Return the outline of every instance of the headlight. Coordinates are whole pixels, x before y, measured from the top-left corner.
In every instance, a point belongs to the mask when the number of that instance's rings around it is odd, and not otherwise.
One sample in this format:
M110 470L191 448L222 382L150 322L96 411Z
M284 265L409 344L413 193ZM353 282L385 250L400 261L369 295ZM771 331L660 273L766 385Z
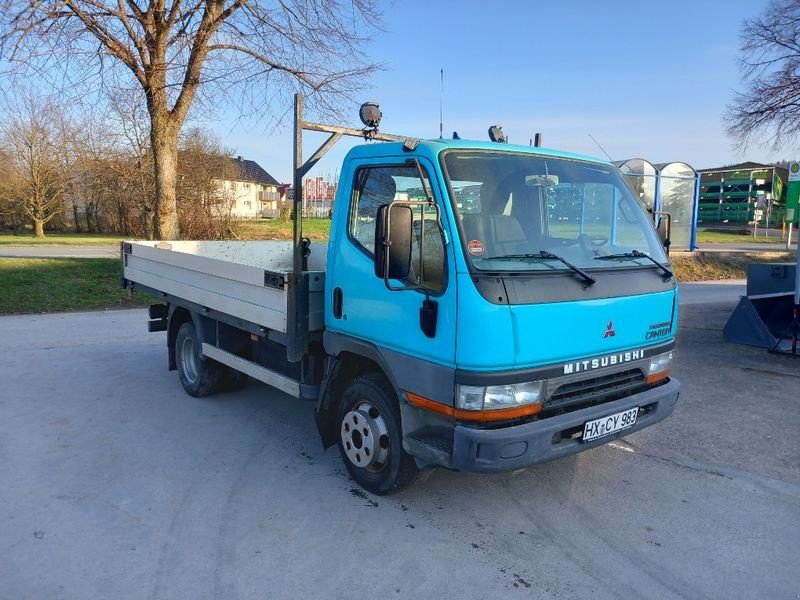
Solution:
M485 387L465 386L458 386L457 403L457 407L466 410L483 410L484 397L486 389Z
M462 410L479 411L500 410L527 407L541 404L544 386L544 381L529 382L514 384L483 387L476 386L458 385L456 397L457 408Z
M672 365L673 352L671 351L666 353L660 354L653 357L650 360L647 376L647 382L650 383L660 380L668 376Z

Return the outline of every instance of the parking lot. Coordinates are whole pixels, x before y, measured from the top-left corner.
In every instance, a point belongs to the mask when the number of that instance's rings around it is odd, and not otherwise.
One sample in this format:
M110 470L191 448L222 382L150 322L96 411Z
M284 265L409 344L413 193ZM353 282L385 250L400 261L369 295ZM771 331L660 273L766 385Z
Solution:
M253 382L243 391L200 400L184 395L175 373L166 370L165 333L147 334L144 310L0 317L0 598L193 598L598 598L800 598L800 544L800 361L724 342L720 331L737 299L735 286L686 286L683 292L681 322L674 373L684 385L674 416L662 423L592 451L517 473L492 476L435 471L406 491L387 497L368 496L350 481L335 449L322 451L313 422L314 407Z

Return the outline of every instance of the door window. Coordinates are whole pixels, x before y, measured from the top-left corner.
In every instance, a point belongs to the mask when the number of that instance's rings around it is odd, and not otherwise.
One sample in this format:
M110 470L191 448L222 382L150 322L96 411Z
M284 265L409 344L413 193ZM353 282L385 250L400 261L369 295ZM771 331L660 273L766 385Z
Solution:
M349 234L354 243L372 258L375 253L376 216L379 208L394 201L426 201L425 188L431 190L430 179L425 175L424 186L416 167L403 165L362 168L357 172L349 219ZM440 291L444 286L444 240L440 224L436 221L436 211L431 208L415 204L412 208L414 213L412 253L412 264L409 280L414 283L420 283L434 291Z

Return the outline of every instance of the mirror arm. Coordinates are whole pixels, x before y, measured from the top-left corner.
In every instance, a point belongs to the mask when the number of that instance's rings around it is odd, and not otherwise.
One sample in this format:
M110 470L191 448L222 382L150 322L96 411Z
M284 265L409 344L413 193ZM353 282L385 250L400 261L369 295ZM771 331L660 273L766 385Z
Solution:
M666 218L667 221L666 226L666 237L662 241L667 254L669 256L669 250L671 243L671 215L669 212L661 211L653 211L652 214L654 218L659 217Z
M408 163L412 163L417 169L426 199L429 204L433 204L434 202L432 194L429 189L426 183L425 174L418 159L412 158L405 161Z
M425 206L421 210L420 232L419 247L420 245L419 258L419 267L417 275L417 285L424 287L424 254L423 250L424 246L425 224ZM418 159L413 158L409 159L416 167L427 203L430 205L434 204L432 195L426 183L424 172ZM426 297L427 299L427 290Z

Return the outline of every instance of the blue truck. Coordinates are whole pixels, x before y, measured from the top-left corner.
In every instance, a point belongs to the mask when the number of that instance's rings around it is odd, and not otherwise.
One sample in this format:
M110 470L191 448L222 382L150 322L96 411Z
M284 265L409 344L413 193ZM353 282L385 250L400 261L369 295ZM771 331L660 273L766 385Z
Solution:
M149 330L166 332L169 361L187 394L198 397L241 386L252 377L296 397L316 401L316 423L325 448L337 445L351 477L374 494L387 494L413 482L421 469L440 467L481 473L515 470L584 451L656 423L673 413L681 384L670 375L678 318L678 293L663 239L617 168L606 161L558 151L494 142L407 139L378 132L376 122L361 131L303 121L301 97L295 99L295 191L311 166L343 135L362 135L371 141L353 148L343 161L327 245L303 239L300 210L294 210L294 238L290 241L199 242L123 242L123 285L161 298L150 310ZM303 131L326 131L330 137L305 163L302 159Z

